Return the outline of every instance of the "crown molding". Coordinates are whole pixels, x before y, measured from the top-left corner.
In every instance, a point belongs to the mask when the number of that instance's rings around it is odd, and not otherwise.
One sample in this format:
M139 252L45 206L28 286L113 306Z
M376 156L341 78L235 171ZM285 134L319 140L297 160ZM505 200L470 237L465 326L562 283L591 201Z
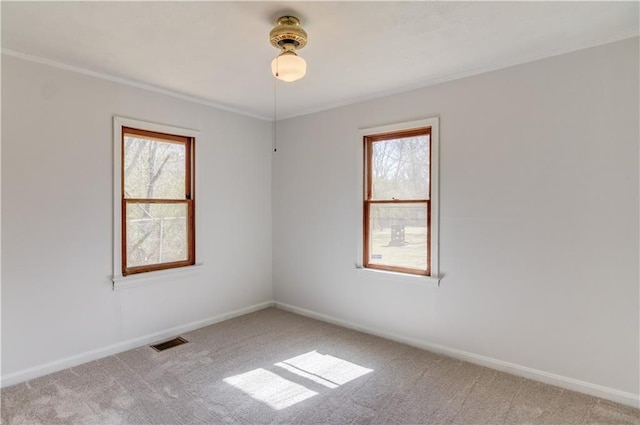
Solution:
M313 108L299 109L293 113L280 115L277 120L278 121L329 110L408 92L452 81L524 64L564 54L587 49L640 36L638 30L634 30L610 36L602 37L583 42L576 46L552 49L538 54L525 56L517 59L479 67L461 72L448 74L389 90L385 90ZM269 117L249 112L230 106L137 81L131 80L106 73L91 70L35 55L4 48L0 52L5 55L78 73L165 95L198 104L254 118L266 121L273 121L273 117Z
M352 99L314 108L299 110L292 114L284 114L278 118L278 121L330 110L355 104L409 92L432 86L508 68L565 54L571 53L625 40L638 37L640 34L637 30L632 30L627 32L607 37L602 37L581 43L578 47L552 49L538 54L525 56L517 59L484 66L465 71L448 74L431 79L389 90L385 90L357 97Z
M36 63L45 65L109 81L136 88L161 94L182 100L238 114L266 121L272 121L272 118L268 118L260 115L251 113L234 107L174 91L149 84L120 77L106 73L92 70L31 54L17 51L10 49L2 48L1 53L5 55Z

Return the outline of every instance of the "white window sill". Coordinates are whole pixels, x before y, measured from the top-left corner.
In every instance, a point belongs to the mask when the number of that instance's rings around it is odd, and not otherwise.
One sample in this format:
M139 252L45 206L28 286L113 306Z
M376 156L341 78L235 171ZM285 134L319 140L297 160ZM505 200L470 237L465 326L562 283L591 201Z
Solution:
M113 287L114 290L120 290L142 286L158 280L171 278L173 279L193 275L199 273L204 263L199 263L192 266L181 267L177 268L134 274L127 276L118 275L112 277Z
M369 268L365 268L359 265L355 267L358 271L375 277L398 282L431 286L438 287L443 276L425 276L381 270Z

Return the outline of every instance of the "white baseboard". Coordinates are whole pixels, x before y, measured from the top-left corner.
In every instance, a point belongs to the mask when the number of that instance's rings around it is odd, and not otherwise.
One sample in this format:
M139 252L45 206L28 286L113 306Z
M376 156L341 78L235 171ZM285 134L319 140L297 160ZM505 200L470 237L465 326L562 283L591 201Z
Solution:
M95 360L136 348L187 332L267 308L275 305L272 301L268 301L205 319L178 326L158 332L135 338L68 357L53 361L49 363L18 371L2 376L0 383L0 387L5 387L23 382L32 379Z
M607 387L543 371L488 357L441 345L434 344L388 332L381 331L310 310L279 302L274 302L275 306L280 309L340 326L420 348L497 370L509 373L552 385L598 397L637 408L640 407L640 395L622 391Z

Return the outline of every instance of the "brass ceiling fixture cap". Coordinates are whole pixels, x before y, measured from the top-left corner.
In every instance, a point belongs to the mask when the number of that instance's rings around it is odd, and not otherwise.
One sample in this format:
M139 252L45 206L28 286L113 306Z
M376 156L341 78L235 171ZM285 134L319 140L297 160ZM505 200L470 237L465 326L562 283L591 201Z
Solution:
M300 25L300 20L293 16L281 16L277 22L277 26L272 29L270 33L270 39L271 43L275 48L284 49L286 45L293 45L295 49L300 49L306 46L307 42L307 33Z

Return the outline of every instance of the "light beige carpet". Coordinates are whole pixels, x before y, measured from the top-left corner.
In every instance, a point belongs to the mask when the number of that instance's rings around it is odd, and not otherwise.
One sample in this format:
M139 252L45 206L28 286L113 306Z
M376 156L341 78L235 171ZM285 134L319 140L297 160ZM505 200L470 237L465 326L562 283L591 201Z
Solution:
M182 335L189 343L158 353L147 346L2 389L2 424L377 424L580 424L640 424L640 410L521 378L271 308Z

